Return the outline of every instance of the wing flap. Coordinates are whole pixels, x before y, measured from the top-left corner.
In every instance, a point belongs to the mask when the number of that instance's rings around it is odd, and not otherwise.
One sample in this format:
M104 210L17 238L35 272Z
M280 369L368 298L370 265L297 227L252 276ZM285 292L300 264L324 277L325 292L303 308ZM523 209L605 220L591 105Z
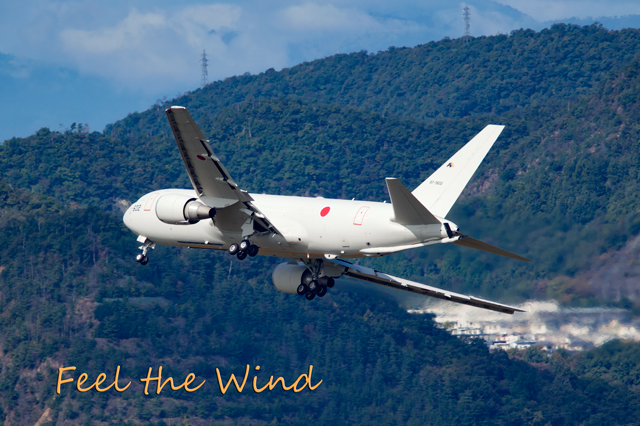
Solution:
M339 259L335 260L325 260L325 262L330 262L342 266L344 269L343 275L349 277L364 281L386 286L439 299L472 306L493 311L510 314L517 312L526 312L519 308L490 301L472 296L460 294L393 276L373 269L352 264Z

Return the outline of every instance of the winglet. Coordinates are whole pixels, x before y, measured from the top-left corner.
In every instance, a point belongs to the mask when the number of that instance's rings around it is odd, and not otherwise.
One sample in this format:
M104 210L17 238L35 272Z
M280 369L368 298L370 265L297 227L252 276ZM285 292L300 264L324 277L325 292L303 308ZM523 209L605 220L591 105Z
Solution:
M440 220L437 219L398 179L394 178L386 178L386 182L394 211L396 222L403 225L414 225L441 224Z

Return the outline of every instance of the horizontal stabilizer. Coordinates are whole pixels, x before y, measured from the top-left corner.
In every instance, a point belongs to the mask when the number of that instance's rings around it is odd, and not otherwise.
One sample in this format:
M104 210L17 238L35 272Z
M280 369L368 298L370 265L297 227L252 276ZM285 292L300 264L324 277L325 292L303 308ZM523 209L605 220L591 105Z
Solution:
M525 258L516 254L481 241L468 236L463 236L462 238L452 243L453 244L473 249L487 252L522 261L531 261L531 259Z
M403 225L415 225L442 224L400 181L394 178L386 178L386 182L394 211L396 222Z

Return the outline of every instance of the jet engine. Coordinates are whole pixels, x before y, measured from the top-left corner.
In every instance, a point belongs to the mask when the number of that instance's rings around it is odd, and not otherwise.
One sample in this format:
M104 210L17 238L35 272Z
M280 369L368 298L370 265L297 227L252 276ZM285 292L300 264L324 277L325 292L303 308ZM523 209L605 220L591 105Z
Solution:
M293 263L282 263L275 268L272 275L273 285L281 292L293 294L297 294L297 287L303 282L306 284L311 281L311 273L306 266Z
M156 215L163 222L171 224L193 224L206 219L213 218L216 213L215 209L203 204L196 199L182 194L167 194L160 197L156 204Z

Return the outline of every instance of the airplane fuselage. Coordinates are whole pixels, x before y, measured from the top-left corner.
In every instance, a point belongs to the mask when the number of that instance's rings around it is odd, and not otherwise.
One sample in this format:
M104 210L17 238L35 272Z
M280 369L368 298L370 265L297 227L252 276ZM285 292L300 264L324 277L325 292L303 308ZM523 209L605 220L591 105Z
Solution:
M143 266L149 262L148 252L157 244L208 249L225 250L240 261L258 255L295 259L278 265L273 269L272 280L275 288L281 292L302 295L308 300L324 296L341 276L440 299L510 314L521 309L408 280L345 261L344 259L386 255L438 243L449 243L525 261L530 260L523 257L462 234L457 226L445 218L473 174L505 126L488 125L412 192L396 178L386 177L385 181L391 203L290 196L251 194L241 189L228 172L185 107L173 106L165 111L193 189L163 189L146 194L129 207L123 218L125 225L138 236L141 252L136 255L136 261Z
M442 225L402 225L394 222L394 212L391 204L378 202L259 194L251 194L252 202L277 228L279 234L267 232L260 233L247 231L251 225L251 219L247 219L244 228L224 229L215 222L224 215L224 209L219 210L215 218L193 223L171 224L161 221L156 213L156 201L166 194L180 194L197 199L196 191L183 189L165 189L146 194L128 208L124 216L124 222L132 231L153 241L165 245L226 250L232 243L238 243L249 234L252 243L260 247L259 255L298 259L303 258L352 258L390 254L410 247L446 241L447 235ZM443 219L456 229L455 224Z

